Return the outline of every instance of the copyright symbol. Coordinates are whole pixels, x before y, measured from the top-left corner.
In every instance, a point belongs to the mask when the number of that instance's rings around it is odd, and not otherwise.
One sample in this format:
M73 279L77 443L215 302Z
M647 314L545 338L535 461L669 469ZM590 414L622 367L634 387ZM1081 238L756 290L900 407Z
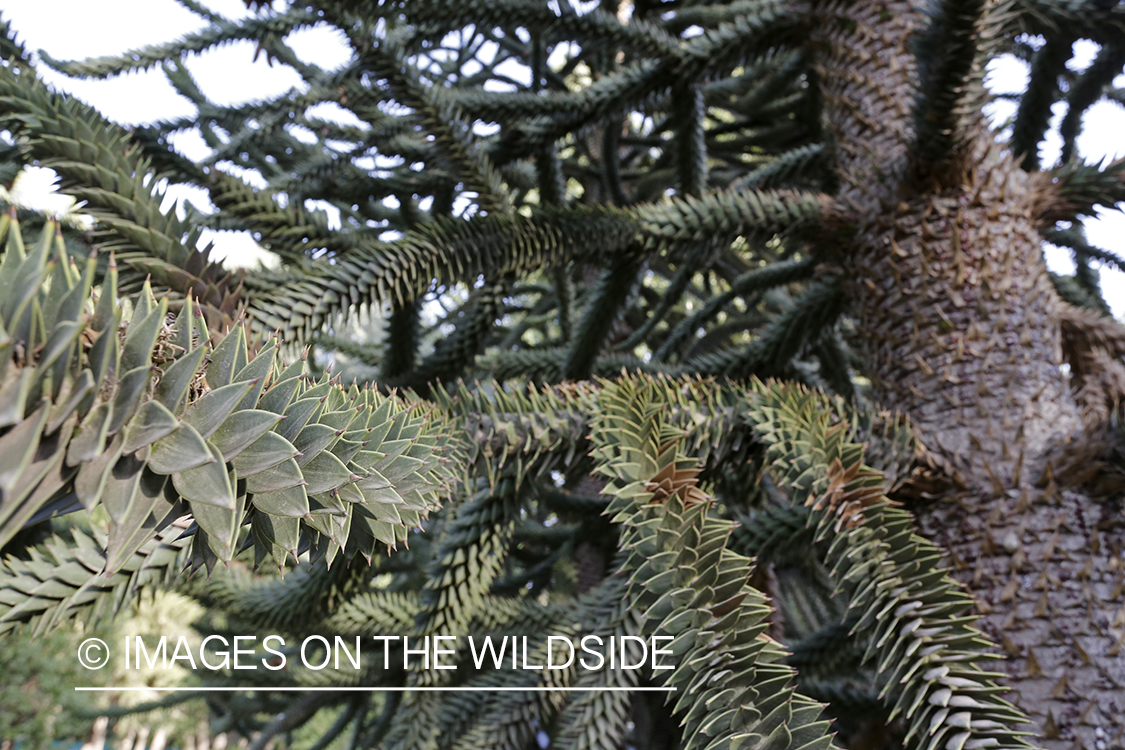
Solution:
M103 641L97 638L88 638L80 644L78 651L78 659L80 664L87 669L94 670L100 669L108 663L109 657L109 652L107 644Z

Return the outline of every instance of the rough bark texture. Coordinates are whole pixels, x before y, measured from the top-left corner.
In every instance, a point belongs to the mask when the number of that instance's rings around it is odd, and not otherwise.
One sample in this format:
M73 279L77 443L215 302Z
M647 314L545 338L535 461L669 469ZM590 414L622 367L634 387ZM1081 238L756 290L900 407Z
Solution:
M824 78L829 121L839 145L840 200L859 229L849 255L857 317L877 390L884 405L910 414L924 443L948 469L969 479L984 476L1006 486L1027 477L1021 466L1080 428L1080 419L1062 371L1057 298L1043 266L1036 221L1043 194L1036 179L1019 169L982 126L973 129L955 168L924 185L912 180L910 110L913 100L913 55L907 47L920 22L920 11L909 2L829 4L824 12L820 75Z
M1046 490L1014 489L998 496L974 491L938 503L922 516L923 532L950 551L956 576L972 590L979 603L982 631L1002 646L1007 660L996 664L1014 690L1008 698L1030 715L1045 747L1070 748L1080 744L1090 750L1121 746L1125 740L1125 656L1122 652L1125 619L1122 517L1120 503L1094 503L1083 493L1050 488Z
M835 137L835 162L841 185L839 200L860 215L878 214L888 199L894 207L896 194L905 177L912 138L909 120L915 63L908 46L910 35L917 31L922 21L912 3L902 0L883 2L871 0L864 2L834 2L812 3L809 12L815 24L811 39L816 57L813 65L821 81L829 127Z
M1082 417L1062 365L1061 324L1066 313L1045 272L1037 223L1048 186L1021 170L985 127L970 123L952 168L920 181L910 161L914 59L907 45L922 21L917 2L861 2L812 4L809 10L817 25L817 72L823 80L828 123L836 138L841 191L838 197L858 232L845 260L853 280L854 313L866 348L874 391L883 406L908 413L931 460L968 490L918 510L924 533L947 547L955 574L977 596L984 630L1005 649L1010 698L1030 715L1041 745L1061 749L1079 745L1098 750L1125 743L1125 620L1120 503L1098 503L1080 491L1034 488L1050 457L1075 451L1084 442Z
M1043 264L1034 213L1038 192L1031 178L986 142L987 155L962 175L962 184L904 201L882 213L864 217L853 261L857 320L864 336L873 379L883 405L909 413L921 439L951 473L974 485L985 481L990 488L1017 486L1036 476L1048 449L1075 434L1083 426L1063 370L1058 299Z

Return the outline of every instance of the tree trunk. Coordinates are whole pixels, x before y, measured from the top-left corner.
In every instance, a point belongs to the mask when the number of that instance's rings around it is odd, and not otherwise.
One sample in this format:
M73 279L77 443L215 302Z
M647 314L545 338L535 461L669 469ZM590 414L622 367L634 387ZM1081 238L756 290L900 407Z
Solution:
M1084 440L1082 421L1061 363L1060 304L1043 265L1038 220L1049 185L1021 170L981 123L969 123L953 164L939 175L918 176L911 161L914 58L907 44L922 18L910 2L858 2L847 5L830 3L810 8L819 25L817 73L823 78L828 122L836 137L842 190L837 198L857 228L854 244L845 251L858 329L866 351L875 396L882 406L909 414L930 461L964 488L917 511L925 535L949 549L954 575L972 591L979 604L982 629L1007 652L1001 668L1013 690L1010 698L1031 716L1035 732L1046 747L1101 750L1125 743L1125 624L1123 530L1118 504L1099 504L1082 492L1040 482L1053 451L1074 451Z
M1083 492L1058 489L1050 484L1044 491L1021 487L998 495L977 491L945 499L920 512L924 534L949 550L955 576L969 587L979 603L981 629L995 642L1001 644L1008 659L997 667L1014 691L1008 698L1028 713L1044 747L1071 748L1079 741L1089 750L1099 750L1122 745L1125 738L1125 655L1121 654L1125 630L1125 604L1123 600L1122 527L1119 503L1095 503Z
M857 322L867 350L874 387L882 404L909 414L922 441L943 468L969 485L999 489L1022 485L1036 478L1050 449L1081 431L1081 420L1063 370L1058 313L1060 302L1045 271L1034 214L1037 192L1030 178L988 142L992 135L986 131L979 137L976 150L991 152L963 174L963 184L902 201L864 219L852 266Z

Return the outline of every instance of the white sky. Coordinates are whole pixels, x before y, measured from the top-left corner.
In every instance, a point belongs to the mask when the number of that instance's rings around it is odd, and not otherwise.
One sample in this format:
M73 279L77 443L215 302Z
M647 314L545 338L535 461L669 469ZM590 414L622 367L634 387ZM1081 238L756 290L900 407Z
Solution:
M149 44L167 42L204 27L204 21L172 0L0 0L0 11L30 51L44 50L57 59L68 60L115 54ZM176 93L158 68L103 81L73 81L40 65L39 74L51 84L95 106L109 118L125 125L191 115L195 109ZM254 63L254 42L234 42L185 61L204 93L217 103L231 103L274 96L302 83L294 70L279 63L270 66L263 55ZM1125 109L1103 100L1087 111L1077 150L1087 161L1125 156ZM300 58L328 68L343 64L348 56L340 34L322 26L295 32L286 39ZM1125 256L1125 214L1111 210L1086 223L1089 242ZM264 257L248 234L211 233L217 252L242 265ZM994 91L1017 91L1026 83L1026 65L1008 57L992 67L990 82ZM1102 268L1102 288L1117 318L1125 317L1125 274ZM249 14L242 0L204 0L203 5L225 16L237 18ZM176 140L176 147L189 157L198 158L208 152L198 135L185 134ZM1047 248L1048 263L1056 272L1073 273L1069 251ZM1043 164L1050 165L1057 159L1060 141L1054 132L1043 152ZM1096 51L1096 45L1083 43L1076 47L1078 69L1088 64ZM202 191L182 190L175 197L186 197L201 208L209 206ZM994 105L994 118L1009 117L1015 105L1000 101ZM32 179L23 185L29 193L43 189ZM1055 128L1066 107L1058 103L1055 113Z

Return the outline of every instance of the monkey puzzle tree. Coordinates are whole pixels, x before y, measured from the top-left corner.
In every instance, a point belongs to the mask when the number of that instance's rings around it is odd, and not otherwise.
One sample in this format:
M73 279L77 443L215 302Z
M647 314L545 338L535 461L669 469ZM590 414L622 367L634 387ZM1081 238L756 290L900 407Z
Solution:
M282 670L233 683L257 688L218 713L262 746L325 709L335 717L317 749L350 730L354 747L761 747L896 746L944 748L1120 746L1125 732L1125 587L1117 425L1125 381L1125 330L1108 315L1093 262L1125 267L1125 260L1084 240L1081 218L1125 198L1125 164L1084 165L1074 148L1084 112L1101 97L1123 100L1113 83L1125 63L1125 9L1085 0L542 2L530 0L293 3L232 21L184 0L209 25L177 43L84 62L43 61L72 76L107 77L158 65L198 114L126 131L42 84L13 34L6 34L0 78L0 119L10 136L9 163L49 165L95 220L89 260L46 230L25 242L11 213L0 280L0 542L38 521L101 505L111 518L104 538L65 533L6 558L0 580L0 628L45 628L62 618L117 610L145 586L174 585L210 607L214 631L338 635L671 635L672 671L459 669ZM273 99L226 107L207 100L183 62L191 53L245 38L302 76L306 85ZM1004 134L986 123L985 66L1004 53L1030 61L1030 81ZM197 241L202 228L248 230L281 260L280 270L225 271ZM320 23L337 29L352 51L346 65L326 71L299 59L285 40L291 32ZM159 213L163 180L205 188L216 212ZM270 694L278 686L473 687L463 692ZM1038 156L1054 104L1064 103L1062 162L1046 169ZM1052 276L1041 261L1044 240L1073 249L1076 275ZM175 134L196 129L212 152L199 164L174 150ZM1099 44L1096 60L1080 73L1068 67L1076 40Z

